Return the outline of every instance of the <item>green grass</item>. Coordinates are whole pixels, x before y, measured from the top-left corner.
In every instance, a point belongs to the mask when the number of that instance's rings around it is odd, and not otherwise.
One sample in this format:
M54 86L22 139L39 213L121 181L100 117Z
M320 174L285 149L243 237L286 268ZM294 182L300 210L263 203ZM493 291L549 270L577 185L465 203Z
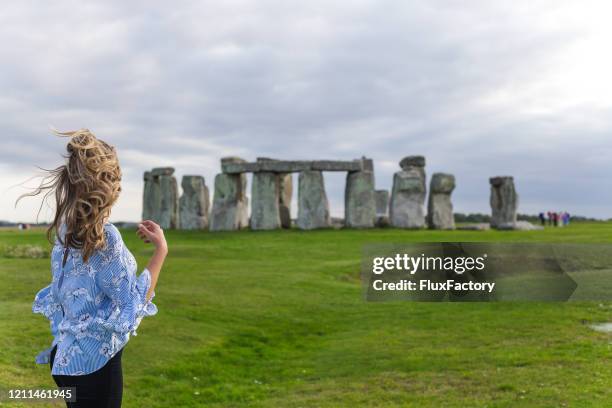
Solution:
M521 241L525 242L612 243L612 223L584 223L564 228L530 232L464 231L449 232L382 230L239 232L234 233L166 232L171 251L156 291L157 316L145 319L124 352L124 407L272 407L413 406L417 407L608 406L612 404L611 336L588 329L588 324L612 320L612 302L530 303L418 303L414 302L364 303L359 278L363 244L445 241ZM47 320L31 313L31 302L37 290L49 283L49 260L0 257L0 388L53 387L48 367L34 365L34 356L51 342ZM0 230L0 243L7 246L38 245L48 249L41 231ZM139 242L133 231L123 231L124 239L143 267L152 249Z

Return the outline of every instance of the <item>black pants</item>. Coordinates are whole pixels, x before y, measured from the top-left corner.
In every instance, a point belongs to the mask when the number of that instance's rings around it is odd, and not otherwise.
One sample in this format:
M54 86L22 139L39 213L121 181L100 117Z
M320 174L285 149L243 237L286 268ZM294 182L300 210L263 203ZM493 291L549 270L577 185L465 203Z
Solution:
M76 376L60 375L53 375L53 379L59 387L76 387L76 402L67 402L67 408L120 408L122 400L123 381L121 361L121 357L123 350L121 350L101 368L95 372L85 375ZM50 364L52 368L57 347L54 347L51 353Z

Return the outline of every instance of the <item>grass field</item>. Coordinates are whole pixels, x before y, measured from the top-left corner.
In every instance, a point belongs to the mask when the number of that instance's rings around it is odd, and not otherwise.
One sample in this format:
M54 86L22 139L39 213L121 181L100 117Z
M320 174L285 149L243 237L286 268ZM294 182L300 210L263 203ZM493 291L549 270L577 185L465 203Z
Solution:
M612 223L583 223L566 228L527 232L467 231L443 232L394 230L294 231L217 233L168 231L170 254L156 291L157 316L143 320L138 335L130 340L123 357L125 382L124 407L321 407L368 406L463 407L472 406L599 407L612 406L612 336L589 329L591 323L612 321L612 302L529 303L364 303L359 280L360 258L364 244L445 241L507 241L588 243L612 243ZM51 342L47 320L30 312L35 292L50 280L48 260L4 257L0 257L0 388L53 387L48 367L34 365L34 356ZM0 230L0 245L47 245L41 231ZM152 250L140 242L131 230L122 234L142 267Z

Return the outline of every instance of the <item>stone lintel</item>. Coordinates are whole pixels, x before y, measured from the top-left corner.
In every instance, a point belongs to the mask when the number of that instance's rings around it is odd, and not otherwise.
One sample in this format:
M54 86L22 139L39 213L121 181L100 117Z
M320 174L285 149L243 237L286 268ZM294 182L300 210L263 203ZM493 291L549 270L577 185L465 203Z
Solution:
M350 161L330 160L302 161L287 161L264 158L258 158L257 162L252 162L222 161L221 167L223 173L233 174L251 172L264 172L287 173L313 170L314 171L341 171L350 172L366 170L372 170L372 163L371 159L359 159Z
M221 167L223 173L230 174L236 174L250 172L254 172L261 171L261 163L246 163L248 162L242 163L232 162L230 163L222 163Z
M492 186L499 186L507 182L513 183L513 177L511 176L497 176L489 178L489 181Z
M363 170L361 160L345 161L320 160L312 162L312 170L319 171L348 171L350 172Z
M152 176L162 176L160 175L170 176L174 174L175 169L171 167L160 167L156 168L153 168L150 174Z

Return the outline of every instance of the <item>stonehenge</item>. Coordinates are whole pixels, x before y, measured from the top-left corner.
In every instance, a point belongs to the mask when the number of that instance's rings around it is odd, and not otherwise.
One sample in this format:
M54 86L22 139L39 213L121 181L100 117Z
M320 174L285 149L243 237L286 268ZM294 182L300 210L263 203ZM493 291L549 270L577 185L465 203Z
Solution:
M286 161L260 157L253 163L237 157L226 157L221 159L221 172L215 176L212 207L209 215L209 194L203 176L184 176L182 182L183 193L179 202L173 168L158 168L144 173L145 184L143 196L143 219L153 219L165 228L206 229L213 231L231 231L249 227L253 230L268 230L292 227L291 204L293 189L292 173L298 172L298 212L296 222L297 228L308 230L332 227L329 205L323 175L323 171L340 171L347 172L345 195L345 226L356 228L370 228L375 226L376 216L376 202L374 196L374 172L372 160L364 158L348 161L321 160L303 161ZM251 200L251 213L249 218L249 200L247 196L247 173L252 173Z
M455 187L455 178L453 175L444 173L434 173L431 178L428 205L427 224L430 229L455 229L453 207L451 200L451 194Z
M425 159L423 156L407 156L400 161L400 166L402 170L394 174L392 192L390 202L390 225L400 228L417 229L425 227L425 208L424 208L426 192Z
M143 219L149 219L154 221L159 224L162 228L177 228L179 216L178 211L178 189L176 179L173 175L174 173L174 168L168 167L161 167L145 172L144 177L143 208Z
M221 159L221 172L215 176L212 202L204 177L197 175L184 175L181 180L182 194L179 198L177 181L172 167L158 167L144 173L144 183L142 217L157 222L164 229L178 228L188 230L233 231L250 227L251 230L270 230L295 227L305 230L338 227L354 228L393 227L407 229L429 228L439 230L456 229L451 197L456 185L454 174L434 173L430 181L427 208L424 203L427 195L425 165L425 156L413 155L402 158L399 163L401 170L394 173L391 191L375 189L373 161L365 157L353 160L302 160L290 161L259 157L252 163L238 157L225 157ZM512 176L498 176L489 178L490 185L491 227L500 230L518 230L537 229L530 224L517 221L518 196ZM344 193L345 220L332 219L323 175L325 171L346 172L346 181ZM293 173L298 173L297 216L292 220ZM251 196L247 197L247 173L252 173ZM459 229L470 229L474 227L462 225ZM487 229L479 224L477 230Z
M208 229L209 201L209 191L202 176L196 175L184 175L181 184L183 193L179 200L179 221L180 229Z
M347 172L347 183L345 193L345 226L359 228L369 228L374 227L376 212L374 197L374 177L372 160L363 158L350 161L316 160L309 161L303 160L289 161L266 158L257 158L256 162L247 162L243 160L231 160L223 159L221 165L222 175L229 177L241 177L248 173L253 173L251 197L251 208L250 227L254 230L266 230L291 227L291 219L292 173L298 173L298 212L296 222L297 228L306 230L331 227L331 217L322 171L340 171Z
M490 195L490 203L492 212L490 224L492 228L505 229L509 229L516 224L517 220L518 196L515 189L513 177L509 176L497 176L489 179L491 188Z

